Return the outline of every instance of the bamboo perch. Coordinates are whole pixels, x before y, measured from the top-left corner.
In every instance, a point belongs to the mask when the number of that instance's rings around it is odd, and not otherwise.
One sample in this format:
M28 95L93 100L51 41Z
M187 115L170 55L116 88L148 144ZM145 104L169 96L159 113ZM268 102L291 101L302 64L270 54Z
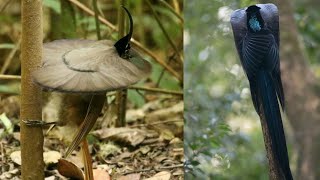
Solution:
M23 122L32 120L41 121L42 116L41 105L41 88L32 82L31 74L37 67L41 65L42 53L42 36L43 32L42 27L42 0L22 0L21 10L22 30L21 53L21 108L20 112L21 138L21 158L22 162L21 169L21 173L22 179L29 180L43 180L44 178L43 144L44 138L41 126L28 126Z
M261 124L263 133L264 141L265 144L268 161L269 167L269 179L272 180L283 180L284 178L284 177L279 170L280 169L277 165L275 158L273 155L272 150L271 138L267 125L267 123L264 116L262 115L260 115L261 119Z

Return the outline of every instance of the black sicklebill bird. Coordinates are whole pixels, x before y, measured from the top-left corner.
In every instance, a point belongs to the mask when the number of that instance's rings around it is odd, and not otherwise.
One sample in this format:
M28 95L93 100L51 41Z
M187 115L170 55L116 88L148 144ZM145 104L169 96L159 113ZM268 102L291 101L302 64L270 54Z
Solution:
M277 7L273 4L258 4L234 11L231 16L231 23L237 50L240 57L241 63L249 81L252 99L255 109L261 118L265 119L267 124L267 128L270 134L271 140L271 147L273 156L279 168L279 171L283 179L289 180L293 179L290 168L289 163L285 137L280 110L279 102L283 111L284 107L284 96L280 73L279 48L279 17Z

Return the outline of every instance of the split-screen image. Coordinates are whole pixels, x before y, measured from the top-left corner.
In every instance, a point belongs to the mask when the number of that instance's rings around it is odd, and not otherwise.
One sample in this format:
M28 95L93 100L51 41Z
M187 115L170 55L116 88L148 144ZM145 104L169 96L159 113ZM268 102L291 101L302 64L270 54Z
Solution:
M320 178L320 156L318 159L320 132L318 126L320 117L319 52L320 4L313 0L302 1L226 0L198 1L182 0L1 0L0 8L0 179L61 180L65 179L94 180L236 180L316 180Z

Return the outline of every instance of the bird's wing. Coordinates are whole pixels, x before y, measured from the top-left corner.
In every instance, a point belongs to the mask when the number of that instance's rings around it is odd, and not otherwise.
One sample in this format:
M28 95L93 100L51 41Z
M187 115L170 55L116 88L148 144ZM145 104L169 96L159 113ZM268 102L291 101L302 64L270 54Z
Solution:
M279 27L279 14L277 6L273 5L275 4L256 4L261 8L260 11L261 14L264 19L266 26L271 32L274 38L276 45L271 46L269 53L267 58L269 63L272 65L271 70L274 85L276 89L277 95L279 99L279 100L283 110L284 108L284 94L281 80L280 65L279 52L280 42L279 38L280 34Z
M40 85L49 89L53 89L58 91L86 93L99 92L123 88L134 83L135 83L150 73L151 65L137 54L128 60L120 58L112 42L105 40L101 41L75 40L59 40L44 45L44 58L43 66L36 71L33 75L35 81ZM136 59L138 59L139 66L136 65Z
M272 33L279 48L279 15L277 6L273 4L269 3L267 4L257 4L257 6L261 8L260 11L261 15L263 18L267 27Z
M257 74L260 70L261 72L261 67L263 67L263 60L267 55L269 51L270 44L270 40L271 36L267 34L259 34L255 35L249 35L244 38L242 45L242 56L241 58L243 67L246 73L250 83L250 89L252 97L252 100L255 108L258 113L262 113L261 112L259 105L261 104L261 99L259 98L259 94L257 94L260 90L256 89L258 85L257 78Z
M246 23L247 19L244 7L243 9L240 9L233 11L232 15L231 13L231 18L230 20L233 32L235 43L238 53L240 57L241 63L242 61L242 44L243 40L246 35L248 30L247 29Z
M279 50L278 46L274 43L273 44L271 47L267 56L267 60L270 64L270 69L272 80L273 83L279 100L282 108L283 111L285 106L284 101L285 101L283 89L282 85L280 69Z

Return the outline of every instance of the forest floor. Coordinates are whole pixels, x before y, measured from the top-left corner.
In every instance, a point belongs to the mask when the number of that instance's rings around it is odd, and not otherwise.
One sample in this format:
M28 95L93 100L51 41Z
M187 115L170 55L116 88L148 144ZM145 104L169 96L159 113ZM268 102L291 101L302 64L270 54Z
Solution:
M167 95L161 95L151 100L138 109L129 104L126 116L126 127L115 128L113 124L115 117L112 113L112 106L105 107L93 130L88 137L89 148L93 163L94 180L101 180L114 179L121 180L138 180L142 179L153 180L166 180L173 179L182 180L184 176L183 165L184 158L183 145L183 100L179 97ZM19 96L0 97L0 179L20 179L21 173L20 140L19 113L20 109L19 104ZM44 145L45 176L46 180L63 179L67 179L62 173L71 174L79 169L81 173L75 176L81 179L83 168L82 158L80 151L76 151L66 159L62 158L67 148L65 134L69 131L61 127L56 127L48 133L48 128L44 129L45 138ZM49 121L52 121L51 117L56 113L55 108L47 105L43 110L44 117ZM59 165L66 163L70 163L74 164L75 170L69 166L61 172L57 171L58 161L60 158Z

